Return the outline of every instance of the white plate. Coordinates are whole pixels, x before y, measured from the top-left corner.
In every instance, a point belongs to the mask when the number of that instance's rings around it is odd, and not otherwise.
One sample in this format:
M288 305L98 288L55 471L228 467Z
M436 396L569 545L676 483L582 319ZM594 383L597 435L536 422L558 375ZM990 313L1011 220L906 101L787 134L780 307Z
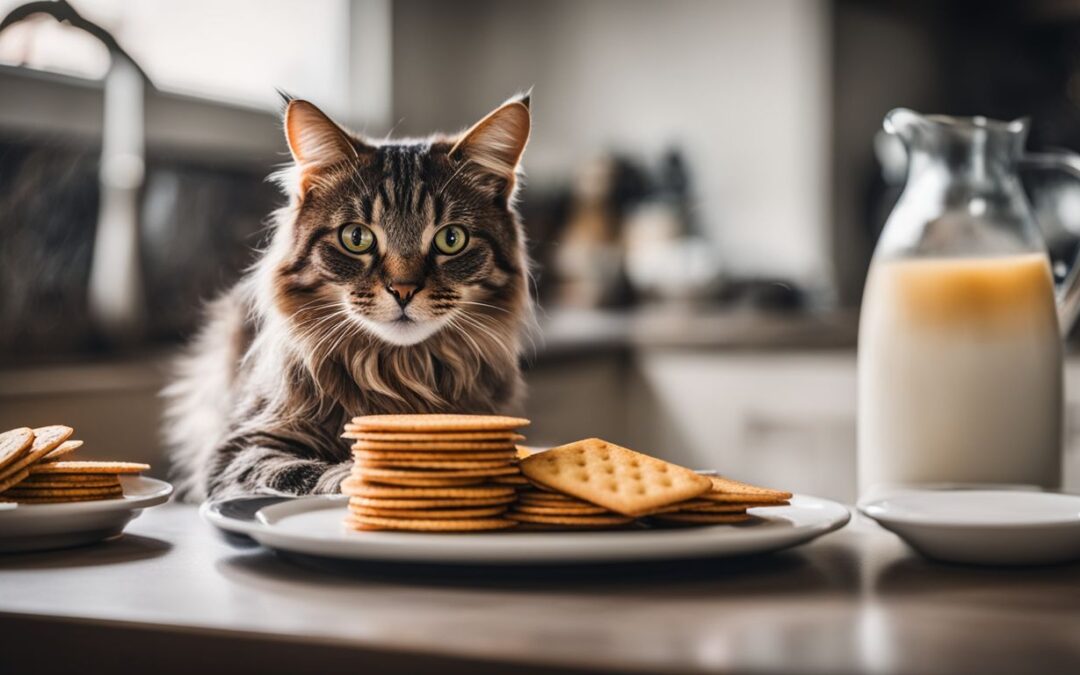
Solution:
M1001 490L910 490L860 504L860 511L900 536L915 549L930 557L957 562L998 565L1044 564L1057 563L1080 558L1080 496L1054 493Z
M0 505L0 552L13 552L62 548L87 544L119 535L128 522L139 515L142 509L166 502L174 489L167 482L140 476L121 477L124 495L123 499L115 499L53 504Z
M537 532L462 534L436 534L393 532L356 532L344 527L347 497L337 495L300 498L262 508L256 515L260 525L238 528L265 546L288 552L344 559L372 561L396 561L435 564L506 565L623 562L704 557L726 557L774 551L802 544L847 524L850 514L846 507L828 500L795 495L790 506L750 509L757 518L753 522L733 526L576 533Z

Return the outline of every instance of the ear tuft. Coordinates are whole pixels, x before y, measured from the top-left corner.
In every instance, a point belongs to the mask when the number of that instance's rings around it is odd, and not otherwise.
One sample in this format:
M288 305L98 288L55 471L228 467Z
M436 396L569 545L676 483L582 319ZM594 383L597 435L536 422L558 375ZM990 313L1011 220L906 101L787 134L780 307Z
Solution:
M289 103L297 98L282 88L274 88L281 101L281 112L283 115Z
M515 98L505 103L468 130L451 150L450 156L473 162L484 172L504 181L504 189L506 193L512 192L515 184L517 168L529 138L531 126L531 117L529 107L529 95L522 98Z
M356 157L357 153L347 134L319 109L309 102L297 98L288 102L284 117L284 123L287 141L293 158L303 171L329 166Z

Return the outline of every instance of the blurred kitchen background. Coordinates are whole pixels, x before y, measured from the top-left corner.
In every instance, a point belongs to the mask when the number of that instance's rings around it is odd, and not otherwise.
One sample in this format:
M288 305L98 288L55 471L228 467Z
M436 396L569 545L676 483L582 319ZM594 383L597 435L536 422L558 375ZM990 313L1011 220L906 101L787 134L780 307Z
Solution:
M542 334L527 366L534 445L599 436L687 464L839 499L854 497L856 328L859 297L874 242L906 176L904 149L880 131L882 118L893 106L960 115L1034 118L1030 148L1080 148L1080 0L972 1L778 0L185 0L81 0L31 3L38 13L23 19L19 0L0 0L0 18L14 11L0 34L0 428L61 422L76 426L89 455L150 460L164 474L157 427L168 359L197 326L200 303L236 279L266 235L266 215L284 200L264 177L286 158L276 88L314 101L347 125L376 137L461 129L517 91L533 86L534 132L525 160L528 177L521 204L536 263ZM1071 262L1080 236L1080 183L1050 200L1033 181L1029 187L1061 275ZM1069 360L1067 485L1080 485L1080 360Z

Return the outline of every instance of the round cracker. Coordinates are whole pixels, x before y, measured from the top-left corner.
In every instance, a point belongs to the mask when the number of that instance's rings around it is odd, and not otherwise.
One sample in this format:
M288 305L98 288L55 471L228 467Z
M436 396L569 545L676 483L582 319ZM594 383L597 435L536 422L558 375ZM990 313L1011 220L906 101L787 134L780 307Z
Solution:
M520 475L510 475L506 476L499 476L491 478L491 482L498 484L518 486L524 486L529 484L527 479Z
M522 522L556 525L595 526L612 526L626 524L634 520L630 517L618 515L596 515L582 516L550 515L512 512L507 514L506 518Z
M88 461L59 461L35 465L31 469L31 474L56 473L99 474L135 474L151 469L148 464L128 462Z
M411 519L364 516L350 514L345 519L346 525L355 529L366 530L389 530L435 532L471 532L499 530L513 528L518 524L514 521L502 518L452 519Z
M18 497L17 502L21 504L52 504L78 502L113 500L114 499L123 499L123 494L115 494L113 495L78 495L62 496L40 497Z
M66 440L73 432L72 428L61 425L53 425L33 429L34 439L29 450L18 460L4 469L0 475L7 476L32 466L37 463Z
M520 434L500 431L488 432L442 432L422 433L364 432L348 424L344 426L346 431L342 436L346 438L369 441L388 441L401 442L405 441L426 442L496 441L511 444L526 438Z
M489 461L470 460L460 461L449 461L435 460L431 461L419 460L360 460L355 465L365 470L370 469L394 468L411 469L487 469L511 466L508 461L503 460Z
M357 506L350 505L349 510L352 514L364 516L421 519L462 519L485 518L499 516L506 512L508 505L471 508L423 509L388 509L375 507Z
M423 475L419 476L402 475L398 476L370 476L367 472L374 470L357 466L350 473L351 477L364 482L399 485L474 485L488 481L486 476L465 476L447 477Z
M491 415L447 414L388 414L386 415L372 415L352 418L350 426L360 431L389 432L463 432L486 431L510 431L530 425L529 419Z
M442 471L436 470L422 470L375 468L363 468L361 472L364 480L390 478L428 479L471 478L518 474L520 469L515 465L505 465L496 467L479 469L455 469Z
M578 527L526 522L520 522L514 532L537 532L541 531L546 532L561 532L590 529L595 529L593 528Z
M50 425L33 429L35 437L33 445L34 449L47 449L44 454L46 454L56 448L71 437L74 431L71 427L64 425Z
M341 483L341 492L351 496L374 498L405 499L433 498L440 499L462 498L469 499L507 497L513 497L515 493L512 487L496 486L483 484L460 487L411 487L376 485L357 480L353 478L349 478Z
M516 460L516 454L509 451L489 451L471 452L463 451L441 452L435 451L405 452L372 450L357 450L352 453L354 458L358 460L371 460L382 461L392 459L435 461L456 461L471 460L490 461L494 460L511 461Z
M105 482L118 483L120 477L116 474L98 474L90 473L86 474L66 473L40 473L31 475L25 480L29 484L45 481L50 482L81 483L88 483Z
M540 496L530 493L519 495L524 503L531 503L539 505L583 505L596 506L596 504L575 498L557 498L554 496Z
M522 494L519 497L522 503L531 504L541 506L559 506L568 505L597 506L587 501L571 498L558 498L538 497L538 496Z
M397 477L381 477L364 479L368 482L376 483L388 486L403 487L465 487L479 485L486 481L486 477L446 478L419 478Z
M22 427L0 433L0 471L22 458L30 449L34 440L34 433L32 429L27 427Z
M41 461L44 462L51 462L58 461L62 458L72 453L83 445L83 440L67 440L48 453Z
M18 484L18 488L94 488L117 487L122 486L117 479L109 480L82 481L78 482L68 481L31 480L35 476L31 476ZM42 474L41 476L48 478L50 474Z
M570 495L558 492L546 492L537 490L531 486L521 491L522 496L528 498L548 500L577 501L583 501L578 498Z
M22 469L4 477L0 478L0 493L4 492L15 485L19 484L19 483L29 476L29 469Z
M508 506L514 502L514 496L481 498L415 499L398 499L357 497L349 498L349 506L377 508L385 510L406 509L451 508L463 508L487 506Z
M519 459L523 459L548 449L530 446L516 445L515 447L516 453Z
M514 445L500 442L476 441L446 441L424 442L409 441L405 442L379 441L371 441L357 440L350 447L354 450L364 450L402 452L411 451L415 452L432 451L462 451L515 452Z
M570 505L562 506L541 506L519 503L515 507L515 513L525 513L541 515L565 515L569 516L588 515L597 515L613 513L603 507Z
M20 486L11 488L4 493L7 496L16 498L25 497L40 497L86 495L101 495L122 494L122 488L118 485L114 487L92 488L88 487L66 488L25 488Z
M666 523L693 524L733 524L750 520L751 516L744 513L670 513L651 516L656 520Z

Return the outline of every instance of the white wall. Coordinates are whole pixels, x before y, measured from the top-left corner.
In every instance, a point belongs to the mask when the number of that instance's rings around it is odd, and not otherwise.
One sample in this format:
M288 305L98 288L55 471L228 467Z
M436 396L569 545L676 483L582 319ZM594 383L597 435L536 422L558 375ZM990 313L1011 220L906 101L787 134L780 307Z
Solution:
M399 132L416 133L468 125L514 91L534 85L535 135L525 160L533 183L566 182L569 168L607 147L638 148L643 155L654 155L674 141L686 149L694 170L701 217L733 270L792 275L815 284L827 283L828 71L827 4L822 0L680 0L667 2L635 0L466 1L398 0L394 5L394 116Z

